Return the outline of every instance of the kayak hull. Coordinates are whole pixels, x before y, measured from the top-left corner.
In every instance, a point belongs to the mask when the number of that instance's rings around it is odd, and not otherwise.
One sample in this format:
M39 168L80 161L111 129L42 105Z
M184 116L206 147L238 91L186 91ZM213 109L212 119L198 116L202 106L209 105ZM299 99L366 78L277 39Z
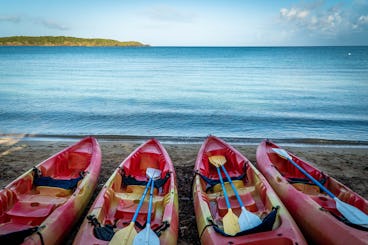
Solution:
M308 240L315 244L368 244L368 232L354 228L342 222L335 217L340 215L336 208L335 201L326 194L321 192L316 186L310 184L300 183L295 183L306 177L290 163L273 152L271 148L278 148L280 147L270 141L266 140L257 147L257 166L269 182L294 218ZM295 162L316 179L325 181L324 186L337 196L341 200L362 210L363 212L368 213L368 202L356 193L336 180L323 173L303 160L290 153ZM294 182L291 185L290 181Z
M200 238L202 244L298 244L306 244L303 236L287 210L264 178L260 173L250 162L250 161L231 146L217 137L209 136L203 144L198 154L195 166L195 170L196 174L194 178L193 189L193 198L198 231ZM276 217L274 222L269 230L255 233L235 236L227 236L217 231L213 224L222 229L222 217L227 213L227 208L224 199L223 192L219 184L215 184L208 188L210 182L206 181L203 177L216 181L219 179L216 168L208 162L208 157L214 155L224 155L227 161L224 165L234 183L247 210L252 212L264 219L275 207L278 207ZM229 197L231 206L234 213L239 216L241 212L241 208L230 185L227 181L225 184ZM223 173L223 180L227 180Z
M145 188L147 180L146 173L146 168L153 168L161 170L160 180L155 181L155 185L153 200L151 218L152 216L151 225L152 230L159 231L160 244L176 244L178 235L178 196L176 182L176 177L173 165L166 151L160 143L156 139L151 139L139 147L128 156L119 166L114 172L105 184L96 199L89 211L87 217L94 217L101 227L106 227L109 225L116 225L115 231L125 228L131 221ZM95 231L96 227L87 219L85 219L74 241L74 244L108 244L111 238L103 238L95 235ZM149 195L147 195L140 211L136 222L142 226L144 225L147 217ZM138 232L143 228L136 225L134 229ZM155 186L160 182L165 183L160 187Z
M58 244L62 243L82 214L91 197L96 186L101 166L101 152L97 140L91 137L86 137L79 142L67 148L34 167L38 170L31 169L19 177L3 189L0 193L0 233L2 235L27 229L31 227L38 227L38 233L34 233L24 239L23 244ZM52 186L49 182L56 183L71 183L70 179L75 180L76 186L70 189ZM46 182L39 182L46 179ZM83 172L83 176L79 175ZM39 173L42 177L38 177Z

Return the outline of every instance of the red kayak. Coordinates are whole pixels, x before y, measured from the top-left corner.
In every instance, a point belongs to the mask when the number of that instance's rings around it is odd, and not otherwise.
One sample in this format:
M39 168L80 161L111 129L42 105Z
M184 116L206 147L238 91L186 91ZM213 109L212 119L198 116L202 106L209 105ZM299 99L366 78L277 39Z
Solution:
M176 177L173 165L169 156L163 146L156 139L151 139L139 147L128 156L119 166L105 184L88 213L87 217L81 227L74 241L74 244L108 244L117 232L127 227L130 223L136 210L148 181L146 174L147 168L153 168L161 171L161 176L154 183L153 207L151 214L151 229L159 236L160 244L176 244L178 235L178 196L176 182ZM147 219L148 209L148 200L146 198L138 214L138 217L133 228L138 232L142 230Z
M195 172L196 174L193 185L193 193L194 203L198 232L200 236L201 244L297 244L301 245L306 243L299 229L288 212L271 187L259 171L254 167L250 161L230 145L218 138L210 135L205 141L199 151L195 165ZM226 160L224 166L232 180L246 209L260 218L262 223L251 229L241 231L234 235L230 235L224 232L224 217L228 211L223 190L219 182L219 176L216 167L210 161L210 156L224 156ZM241 207L227 179L226 175L221 170L221 175L225 183L225 188L229 196L231 208L235 215L239 217L242 211Z
M273 148L281 148L269 140L265 140L258 146L257 153L257 166L267 179L296 221L308 240L314 244L368 244L368 229L351 224L345 220L337 209L335 201L312 182L304 175L292 164L286 159L276 154ZM305 161L290 153L292 160L342 201L355 207L368 214L368 201L350 189L333 178L322 172Z
M98 142L93 137L88 137L58 153L34 167L16 179L0 191L0 244L34 244L60 244L70 233L75 223L77 222L89 201L96 186L101 166L101 152Z

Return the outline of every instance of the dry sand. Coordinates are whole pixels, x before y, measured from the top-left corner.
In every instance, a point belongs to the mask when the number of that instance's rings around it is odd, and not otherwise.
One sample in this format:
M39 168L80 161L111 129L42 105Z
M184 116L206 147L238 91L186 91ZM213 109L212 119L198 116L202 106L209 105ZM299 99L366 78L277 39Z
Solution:
M338 146L323 146L286 146L285 148L291 151L297 155L310 162L329 175L337 179L367 199L368 197L368 166L367 161L368 153L368 149L357 146L352 147ZM12 137L0 137L0 187L3 188L14 179L25 171L52 155L77 141L65 139L61 140L25 140ZM191 188L190 184L192 179L194 163L200 144L189 144L172 143L164 145L170 156L175 166L178 181L180 218L178 244L199 244L198 235L195 224L193 205L191 199ZM99 140L102 151L102 165L101 174L99 180L98 188L89 205L91 205L98 192L114 170L141 142L129 140L109 141ZM236 148L252 162L256 164L256 145L235 145ZM71 244L76 232L73 232L68 239L66 244ZM81 223L82 219L77 224L78 228Z

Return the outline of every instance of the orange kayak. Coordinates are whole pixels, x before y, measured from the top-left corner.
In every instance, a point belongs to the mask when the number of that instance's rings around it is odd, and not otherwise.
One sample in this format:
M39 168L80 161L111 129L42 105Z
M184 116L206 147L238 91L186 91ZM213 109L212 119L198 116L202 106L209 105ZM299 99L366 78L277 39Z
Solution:
M96 186L101 164L101 152L98 142L93 137L87 137L42 162L19 177L0 191L0 244L34 244L60 244L73 228L73 226L78 220L89 201Z
M257 152L257 166L267 179L296 221L308 240L314 244L368 244L368 229L354 227L346 222L336 208L335 201L314 184L307 178L293 165L288 160L281 157L271 149L280 147L268 140L264 140L258 147ZM368 201L350 189L333 178L322 172L305 161L290 153L289 154L293 160L308 173L342 201L356 207L365 213L368 213Z
M131 221L148 181L146 174L147 168L153 168L161 171L160 179L155 181L155 185L151 217L151 229L159 236L160 244L176 244L178 235L178 196L176 182L176 177L173 165L170 158L163 146L156 139L151 139L139 147L128 156L119 166L105 184L88 213L87 217L84 221L74 241L74 244L108 244L115 232L128 226ZM148 211L148 198L146 198L140 210L134 228L138 232L144 228L147 217Z
M259 171L254 167L250 161L230 145L218 138L210 135L205 141L199 151L195 165L195 175L193 186L193 198L198 231L202 244L298 244L306 244L303 236L292 218L271 187ZM255 214L261 218L262 223L254 228L240 232L232 236L225 233L223 226L223 218L228 210L226 205L223 191L219 181L219 176L216 167L209 162L209 157L219 155L226 157L226 162L224 165L236 188L247 210ZM230 201L231 207L234 213L239 216L242 211L233 191L223 172L221 172Z

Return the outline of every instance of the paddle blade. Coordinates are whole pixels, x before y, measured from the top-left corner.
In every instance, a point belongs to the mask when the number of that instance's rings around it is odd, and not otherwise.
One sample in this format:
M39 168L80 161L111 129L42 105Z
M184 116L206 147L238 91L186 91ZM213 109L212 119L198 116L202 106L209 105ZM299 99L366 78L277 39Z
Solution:
M134 239L133 244L134 245L146 244L153 245L159 245L160 243L159 237L157 235L151 228L150 226L146 226L145 229L141 230Z
M131 222L128 226L124 228L117 231L109 243L109 245L125 245L132 244L134 239L137 235L137 233L134 226L135 225L134 222Z
M247 208L243 207L242 206L242 211L239 217L239 223L240 231L243 231L251 229L261 224L262 222L262 220L255 214L245 209Z
M338 199L339 198L334 198L336 205L337 210L350 222L354 224L368 228L368 215L363 212L359 209Z
M161 175L161 171L157 169L153 168L147 168L146 170L146 174L148 178L151 178L155 180L159 179Z
M232 209L228 209L228 210L227 214L223 217L223 220L224 232L230 235L234 235L239 232L240 232L239 221L238 223L238 218L232 211Z
M214 155L216 156L211 156L210 155L209 160L214 166L218 167L224 165L226 163L226 159L225 156L221 155Z
M290 155L283 149L279 148L272 148L272 150L280 156L286 159L292 159Z

